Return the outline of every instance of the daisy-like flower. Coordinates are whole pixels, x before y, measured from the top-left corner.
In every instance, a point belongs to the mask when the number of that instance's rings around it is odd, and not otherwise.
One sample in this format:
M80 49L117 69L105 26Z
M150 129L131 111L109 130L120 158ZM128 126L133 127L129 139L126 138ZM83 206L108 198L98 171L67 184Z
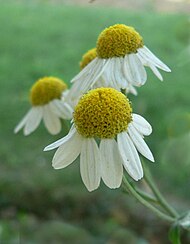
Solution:
M82 96L75 108L73 118L73 124L68 135L48 146L43 150L47 151L59 147L56 152L53 158L53 167L56 169L62 169L69 165L80 155L80 171L83 182L89 191L93 191L99 187L100 181L101 178L109 188L117 188L121 185L123 172L123 166L130 176L137 181L143 177L143 170L137 150L145 157L151 161L154 161L153 155L144 140L144 136L151 134L152 130L151 126L144 118L139 115L132 113L131 105L128 99L120 92L112 88L96 88Z
M127 88L131 86L140 86L144 85L147 79L146 71L144 66L150 67L154 74L161 80L163 80L158 68L167 72L172 71L150 51L143 43L143 39L137 31L132 27L127 26L123 24L117 24L108 28L107 28L101 32L98 38L96 47L97 57L86 66L78 75L73 78L71 82L77 83L76 87L78 88L78 95L82 91L85 86L89 90L98 80L102 75L107 82L107 87L113 87L118 90Z
M106 77L105 78L103 73L99 78L94 84L94 85L90 87L83 84L83 81L80 85L79 82L77 82L73 83L73 84L68 95L68 98L73 105L74 106L75 106L80 98L80 96L87 92L90 89L94 89L100 87L111 87L119 90L119 92L121 88L114 83L110 82L112 83L107 82ZM93 48L89 50L83 55L81 60L79 64L80 64L80 68L81 70L85 68L88 64L96 58L97 58L97 55L96 48ZM127 93L131 93L135 95L137 95L137 92L135 88L130 84L127 85L129 86L125 88L125 92Z
M63 81L58 78L54 77L45 77L36 81L32 87L30 91L30 99L32 107L16 127L13 131L16 133L24 127L24 135L28 135L34 131L39 125L42 119L43 119L46 129L52 134L56 134L60 132L61 128L61 123L60 118L65 119L71 119L73 111L71 107L64 99L64 98L68 92L67 86Z

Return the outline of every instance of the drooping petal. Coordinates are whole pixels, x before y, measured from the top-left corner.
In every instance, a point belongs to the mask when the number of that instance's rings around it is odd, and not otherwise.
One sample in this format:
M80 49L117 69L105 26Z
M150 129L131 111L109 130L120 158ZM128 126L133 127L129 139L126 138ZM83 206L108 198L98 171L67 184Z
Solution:
M133 86L129 84L127 88L127 91L131 93L136 96L138 95L138 93L134 86Z
M156 67L156 66L150 64L150 67L153 72L157 77L159 79L162 81L163 81L163 78L161 74Z
M71 119L73 114L73 110L71 106L66 102L64 102L63 107L63 111L65 115L66 120L67 119Z
M106 69L108 64L109 64L110 60L111 59L102 59L98 58L98 62L97 60L98 64L97 67L93 67L91 72L91 76L88 77L88 81L89 80L91 84L90 83L91 89L95 83L101 76Z
M151 161L154 162L154 158L149 148L145 142L142 137L139 133L135 128L136 127L131 126L131 124L129 124L128 128L128 132L130 136L131 139L139 152L145 157Z
M63 91L62 94L61 98L64 102L66 96L68 95L69 91L69 89L67 89Z
M15 126L14 133L16 133L22 129L25 125L28 119L28 116L29 118L31 113L32 113L32 107L22 119L16 127Z
M123 172L122 160L119 153L118 148L118 146L115 140L113 139L102 139L100 143L101 163L101 175L104 182L109 188L117 188L121 185Z
M121 133L119 133L117 137L118 142L118 146L121 157L123 159L123 163L124 167L128 173L133 179L137 181L143 177L143 171L140 159L136 149L126 131Z
M108 58L107 60L105 59L96 58L88 64L77 76L73 78L71 82L75 82L74 83L72 86L68 95L71 98L67 101L71 102L71 103L74 107L78 101L83 94L89 90L92 89L95 84L101 76L109 63L110 60Z
M120 65L120 69L118 70L120 70L119 74L120 72L120 80L117 81L119 89L119 90L122 89L128 89L129 85L129 82L126 76L125 77L125 73L123 69L123 68L125 61L126 60L122 57L119 57L117 63L118 61L118 68Z
M77 133L75 128L73 127L75 126L72 126L68 134L64 137L45 147L44 150L44 151L48 151L56 148L60 146L66 141L67 141L73 136L74 136L75 133Z
M80 71L71 81L71 83L73 83L77 81L78 80L79 80L85 76L90 72L93 67L96 67L98 58L96 58L93 60Z
M131 84L135 84L135 85L139 86L143 85L146 81L147 79L147 75L145 69L143 65L136 54L130 54L125 56L125 74Z
M146 60L147 60L147 62L152 64L157 67L167 72L171 72L170 68L166 65L159 59L145 46L142 46L144 47L138 49L138 53L140 53L141 57Z
M36 106L31 109L31 113L28 116L26 124L24 128L24 135L28 135L34 131L39 125L41 121L43 113L43 109L42 106Z
M132 113L134 114L132 114L132 118L133 122L132 123L135 128L142 134L146 136L150 135L152 132L152 128L150 124L141 116L137 114Z
M116 70L116 62L117 58L111 58L110 61L110 72L109 70L110 74L110 79L109 84L110 82L109 86L111 86L113 88L118 90L117 80L119 79L118 74Z
M52 112L52 110L48 103L47 106L46 104L43 108L43 118L45 126L50 133L54 135L54 134L58 134L61 130L61 124L60 120L56 114Z
M81 175L83 182L89 191L93 191L93 190L97 189L100 183L100 152L95 140L92 138L85 138L83 141L81 149L80 162L80 169Z
M59 117L65 119L71 119L72 117L72 113L73 111L71 107L65 102L58 99L54 99L53 101L49 103L49 107L50 106L52 111Z
M69 165L77 158L81 151L81 147L83 140L82 136L79 135L78 132L75 131L70 137L65 137L65 141L62 144L57 150L53 158L52 165L55 169L61 169L66 167Z

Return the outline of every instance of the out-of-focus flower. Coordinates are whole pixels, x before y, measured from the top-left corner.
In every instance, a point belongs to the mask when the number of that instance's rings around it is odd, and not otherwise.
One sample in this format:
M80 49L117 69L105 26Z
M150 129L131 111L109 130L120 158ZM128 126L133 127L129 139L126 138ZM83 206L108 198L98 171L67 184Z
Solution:
M36 81L32 87L30 93L30 99L32 107L16 127L13 131L16 133L24 127L24 135L28 135L34 131L39 125L42 119L44 121L44 125L51 134L56 134L60 132L61 128L61 123L60 118L65 119L71 119L73 111L71 107L64 99L64 98L68 92L67 86L63 81L58 78L54 77L45 77Z
M123 166L130 176L137 181L143 177L143 170L137 150L145 157L150 160L154 161L153 155L144 140L144 135L149 135L152 131L151 125L141 116L133 113L129 100L120 92L112 88L96 88L83 95L76 106L73 115L73 124L68 135L48 146L43 150L47 151L59 147L53 158L53 167L56 169L62 169L69 165L80 155L80 171L83 182L89 191L92 191L98 188L101 178L109 188L118 188L121 184L123 172Z

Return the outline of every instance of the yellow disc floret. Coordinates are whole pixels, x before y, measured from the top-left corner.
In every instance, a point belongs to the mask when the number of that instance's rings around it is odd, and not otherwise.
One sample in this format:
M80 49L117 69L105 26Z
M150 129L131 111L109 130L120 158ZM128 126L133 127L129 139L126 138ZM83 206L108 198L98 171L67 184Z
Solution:
M62 92L67 88L67 86L61 79L54 77L45 77L36 81L34 85L32 87L30 93L30 99L33 106L37 106L46 104L50 102L51 100L56 99L60 99L61 97Z
M96 48L95 48L88 50L83 56L81 61L80 64L80 68L81 70L91 62L91 61L97 57Z
M113 138L119 133L123 131L127 130L128 124L133 120L131 115L132 111L129 100L120 92L112 88L98 88L88 92L88 93L82 96L75 108L74 115L74 122L78 133L85 137L111 138Z
M97 43L97 56L101 58L123 57L127 54L134 53L136 53L138 48L142 47L143 45L143 40L139 33L135 31L136 30L132 27L127 26L123 24L117 24L113 26L111 26L102 31L98 38Z

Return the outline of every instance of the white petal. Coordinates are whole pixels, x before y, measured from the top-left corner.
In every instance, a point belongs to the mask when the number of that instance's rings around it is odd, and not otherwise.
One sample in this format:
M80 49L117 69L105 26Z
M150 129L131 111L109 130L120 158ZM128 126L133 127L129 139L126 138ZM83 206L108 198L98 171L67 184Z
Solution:
M36 106L31 109L31 112L28 116L26 124L24 128L24 135L29 135L31 133L37 128L41 121L43 113L43 109L42 106Z
M110 61L103 73L102 76L102 80L103 78L105 85L104 83L104 87L113 87L114 85L112 83L112 78L111 73L112 67L111 58Z
M103 75L100 77L99 78L96 82L95 84L94 82L94 86L93 84L92 89L95 89L101 87L107 87L106 84L105 80L104 79Z
M120 73L119 71L120 75L120 80L117 81L118 84L120 89L126 89L128 87L129 83L128 79L126 78L125 73L123 69L125 61L126 60L122 57L121 57L119 58L118 59L118 66L120 66Z
M91 72L91 70L94 66L96 67L97 62L98 58L96 58L93 60L79 72L71 81L71 83L76 82L76 81L81 79L81 78L85 76L89 73Z
M141 116L137 114L132 114L132 121L133 119L132 123L135 128L142 134L146 136L150 135L152 132L152 128L150 124L149 124L147 120L146 120Z
M44 151L48 151L56 148L60 146L66 141L70 139L75 133L77 133L75 128L73 127L75 126L72 126L68 134L64 137L45 147L44 150Z
M57 150L53 158L52 165L55 169L59 169L67 167L70 164L77 158L81 151L81 146L83 139L76 131L71 137L67 137L67 138Z
M61 124L60 120L56 114L52 112L51 108L48 104L43 107L43 118L45 126L50 133L54 135L54 134L58 134L60 132L61 128Z
M125 71L126 76L130 82L131 83L135 85L139 86L143 85L146 81L147 79L147 75L145 69L143 65L136 54L130 54L125 56L125 61L126 73Z
M77 81L74 83L73 84L67 97L67 102L72 105L73 109L75 107L78 102L78 101L83 94L87 92L90 88L90 84L87 84L87 81L85 79L82 81ZM82 82L82 84L80 83Z
M129 92L136 96L138 95L138 93L134 86L130 85L128 85L127 90L127 92Z
M158 78L159 79L162 81L163 81L163 78L161 74L155 66L150 64L150 67L153 72Z
M136 54L141 62L144 66L149 66L150 64L148 60L143 56L144 55L140 53L142 52L137 52Z
M69 93L70 97L71 105L72 103L74 107L76 103L77 103L80 97L86 92L95 86L95 84L101 76L104 71L109 63L110 60L96 58L88 64L84 69L85 69L85 73L83 69L71 82L75 82L71 88Z
M93 86L93 85L98 79L104 71L106 67L109 62L109 59L106 59L96 58L88 64L80 73L71 80L71 84L73 82L79 81L80 85L83 85L84 81L85 81L87 85Z
M52 111L58 116L61 118L66 119L71 119L72 117L72 113L73 111L71 107L65 102L58 99L57 99L53 100L53 101L49 103L49 107L50 106Z
M171 72L170 68L166 65L159 59L145 46L142 46L144 47L138 49L138 52L142 55L140 56L147 60L148 63L149 61L149 63L154 65L155 66L156 66L161 69L167 72Z
M109 83L110 81L110 86L115 89L118 89L117 80L118 78L116 74L117 74L116 69L116 64L115 66L116 60L116 58L111 58L110 61L110 78Z
M125 62L123 56L122 58L116 57L118 58L114 58L114 71L113 69L114 77L114 88L120 91L120 89L126 89L128 86L128 81L124 75L123 70L123 63Z
M14 133L16 133L24 127L27 122L29 116L30 117L31 112L32 114L32 107L22 119L16 127L15 126Z
M118 146L115 140L113 139L102 139L100 143L101 161L101 175L104 182L109 188L117 188L121 185L123 172L122 160L119 153L118 148Z
M130 137L132 140L138 151L145 157L151 161L154 162L154 158L149 148L141 136L135 128L129 124L128 128L128 132L130 136Z
M136 149L127 133L128 132L123 132L119 134L118 133L117 139L118 137L118 146L120 154L123 160L123 164L125 168L128 173L133 179L137 181L143 177L143 171L139 156Z
M62 92L62 96L61 98L63 101L68 94L69 92L69 89L67 89Z
M95 140L92 138L85 138L83 141L81 150L80 161L80 170L82 179L85 185L89 191L93 191L93 190L97 189L100 183L100 152Z
M91 81L91 88L94 84L101 76L106 69L108 64L109 64L110 60L111 59L98 59L98 63L97 67L94 67L92 71L92 75L93 76L89 77L89 81Z

